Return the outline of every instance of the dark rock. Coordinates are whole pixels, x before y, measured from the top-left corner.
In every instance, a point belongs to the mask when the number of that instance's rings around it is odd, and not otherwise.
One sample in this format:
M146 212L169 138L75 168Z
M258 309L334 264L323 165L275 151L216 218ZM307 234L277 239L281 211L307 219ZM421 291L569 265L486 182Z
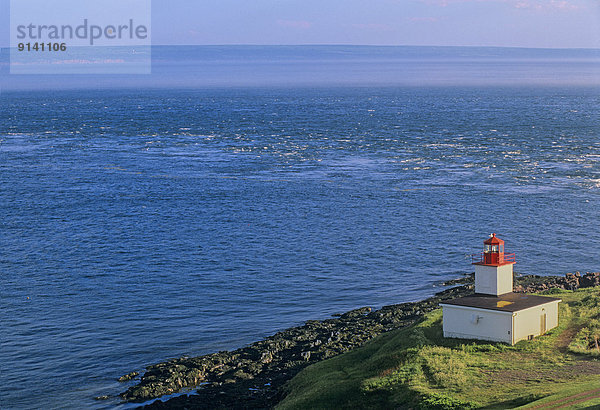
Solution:
M534 276L515 277L515 292L530 293L534 293L539 292L553 288L557 288L571 290L575 290L581 288L600 286L600 272L588 272L583 275L579 272L567 273L564 277L558 276L550 276L546 277Z
M592 287L600 285L600 272L593 272L591 273L589 272L579 279L580 287Z
M441 283L442 286L452 286L464 284L472 284L474 281L474 272L467 274L460 278L447 281Z
M138 376L139 376L139 373L137 372L132 372L128 374L120 377L118 380L120 382L124 382L129 381L133 379Z
M343 319L352 318L363 316L371 312L373 308L369 307L364 307L356 309L355 309L344 314L339 318Z
M273 361L273 356L271 352L269 351L265 351L267 352L262 353L261 360L260 358L261 363L266 364L267 364Z
M234 373L234 376L239 379L246 379L244 380L252 379L255 377L251 374L246 373L242 370L239 370Z

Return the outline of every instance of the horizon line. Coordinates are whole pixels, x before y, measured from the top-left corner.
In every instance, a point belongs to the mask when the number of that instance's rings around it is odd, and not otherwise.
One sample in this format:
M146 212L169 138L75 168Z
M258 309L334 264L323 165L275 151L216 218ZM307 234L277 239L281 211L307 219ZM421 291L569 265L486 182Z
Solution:
M433 48L485 48L508 49L543 50L587 50L600 51L600 47L567 47L513 46L483 45L424 45L396 44L392 45L388 44L355 44L333 43L315 43L293 44L275 44L253 43L226 43L222 44L151 44L150 47L229 47L319 47L387 47L391 48L396 47ZM1 45L0 49L10 49L11 45Z

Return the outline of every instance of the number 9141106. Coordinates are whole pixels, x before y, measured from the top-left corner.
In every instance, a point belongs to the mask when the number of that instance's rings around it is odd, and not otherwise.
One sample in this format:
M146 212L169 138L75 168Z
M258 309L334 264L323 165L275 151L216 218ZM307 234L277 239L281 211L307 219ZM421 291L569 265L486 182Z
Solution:
M29 52L34 51L38 52L38 51L42 52L46 51L51 52L57 52L61 51L63 52L67 50L67 47L66 43L39 43L19 43L17 47L18 51L21 52L25 51Z

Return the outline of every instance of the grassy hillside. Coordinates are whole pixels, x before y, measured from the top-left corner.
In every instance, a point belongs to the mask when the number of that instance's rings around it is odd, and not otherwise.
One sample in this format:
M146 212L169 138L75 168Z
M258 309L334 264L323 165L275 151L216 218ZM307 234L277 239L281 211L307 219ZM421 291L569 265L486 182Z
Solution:
M600 405L600 297L600 288L592 288L573 292L552 290L564 300L560 305L560 325L547 334L532 341L523 341L513 346L496 343L442 338L442 309L429 313L421 322L411 327L384 334L363 347L306 368L289 383L287 397L279 404L278 409L333 408L416 408L439 409L494 408L587 408Z

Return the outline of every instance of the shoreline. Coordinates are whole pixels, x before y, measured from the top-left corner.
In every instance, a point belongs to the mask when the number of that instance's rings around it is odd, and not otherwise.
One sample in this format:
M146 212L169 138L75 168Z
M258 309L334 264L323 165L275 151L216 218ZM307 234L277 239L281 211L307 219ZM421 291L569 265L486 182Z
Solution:
M119 378L120 382L139 381L119 395L124 402L138 403L145 408L272 408L285 397L284 385L307 366L351 350L364 344L380 334L412 325L422 318L424 314L438 308L441 301L473 293L473 275L466 275L462 278L445 282L443 286L460 285L449 288L421 301L385 306L375 311L368 307L363 307L323 320L308 320L304 325L286 329L264 339L233 351L224 351L196 357L183 357L149 366L139 380L137 372L133 372ZM515 277L515 292L536 293L550 288L575 289L600 285L600 272L582 274L577 273L560 276L547 276L527 275ZM180 394L163 402L159 397ZM109 397L97 397L100 401Z

